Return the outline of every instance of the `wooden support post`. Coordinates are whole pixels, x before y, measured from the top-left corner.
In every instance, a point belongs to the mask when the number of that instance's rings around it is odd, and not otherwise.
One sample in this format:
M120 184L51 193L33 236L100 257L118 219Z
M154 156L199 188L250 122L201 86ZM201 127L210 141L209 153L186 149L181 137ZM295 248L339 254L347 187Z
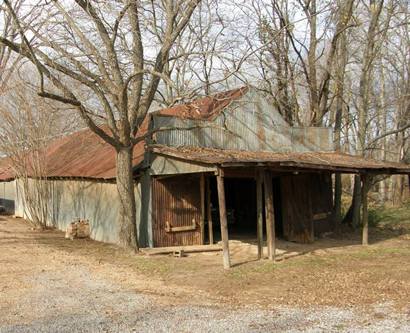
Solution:
M217 183L218 198L219 206L219 214L220 218L221 232L223 252L223 262L225 270L230 268L229 240L228 235L227 215L226 212L225 194L223 170L219 169L218 168Z
M213 245L212 244L214 243L213 236L213 226L211 204L211 194L210 181L210 177L208 177L207 180L207 216L208 226L209 244Z
M362 199L361 197L362 207L362 245L368 245L368 203L367 196L369 188L369 179L368 175L362 173L361 177L362 183L361 193Z
M204 242L205 236L205 177L203 173L201 173L200 178L200 190L201 210L201 216L200 225L201 241L201 245L204 245L205 241Z
M265 201L266 226L267 239L268 255L269 260L275 260L275 231L274 210L272 180L271 174L269 171L265 171L264 176Z
M262 172L258 171L256 177L257 210L257 233L258 255L258 259L261 259L263 256L263 187L262 189L263 183Z
M408 198L410 198L410 172L408 175Z

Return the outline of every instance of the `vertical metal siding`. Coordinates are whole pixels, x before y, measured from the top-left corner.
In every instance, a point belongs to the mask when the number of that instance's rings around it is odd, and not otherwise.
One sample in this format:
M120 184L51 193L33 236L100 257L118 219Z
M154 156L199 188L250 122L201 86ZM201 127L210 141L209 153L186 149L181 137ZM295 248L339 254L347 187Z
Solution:
M328 128L302 127L289 127L280 117L277 111L270 106L259 101L251 102L240 102L235 103L227 108L215 119L211 121L184 119L166 116L154 116L154 127L171 127L186 128L198 127L188 130L170 130L157 133L154 140L158 143L173 146L196 146L209 148L239 150L284 152L333 151L332 131Z
M153 218L152 223L154 247L190 245L197 245L201 243L201 234L199 225L201 218L201 205L199 177L197 175L193 176L182 175L164 179L152 179L152 200ZM167 220L173 227L191 226L194 219L197 225L196 230L179 232L166 232L166 224Z

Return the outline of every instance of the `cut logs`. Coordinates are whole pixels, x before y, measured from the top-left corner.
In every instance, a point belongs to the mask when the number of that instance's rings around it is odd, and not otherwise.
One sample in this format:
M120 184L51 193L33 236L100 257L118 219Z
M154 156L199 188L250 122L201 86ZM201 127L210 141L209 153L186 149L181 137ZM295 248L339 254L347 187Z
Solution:
M88 220L84 220L80 219L78 220L70 223L67 227L66 231L65 238L73 240L73 239L78 238L89 238L90 236L90 225Z

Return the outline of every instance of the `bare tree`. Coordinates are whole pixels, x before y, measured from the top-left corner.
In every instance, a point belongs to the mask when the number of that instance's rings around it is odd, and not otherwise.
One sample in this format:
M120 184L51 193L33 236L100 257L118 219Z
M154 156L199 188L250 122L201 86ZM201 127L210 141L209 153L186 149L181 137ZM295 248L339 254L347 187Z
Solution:
M7 83L12 75L18 64L20 59L14 56L12 50L6 47L2 44L0 44L0 92L4 92L7 87ZM7 9L0 5L0 21L2 25L1 32L2 38L6 38L13 41L16 37L17 30L6 10ZM16 12L20 11L21 1L15 1L13 4L13 10Z
M70 132L77 128L75 124L75 117L70 117L70 110L63 109L56 102L46 100L38 96L33 88L21 78L21 71L27 76L35 77L36 73L31 66L24 66L11 76L0 96L0 151L7 156L18 182L21 198L24 202L25 213L36 226L45 227L50 213L49 208L50 188L47 179L47 164L46 154L49 141L65 133Z
M9 0L3 0L8 12L12 18L19 35L19 41L14 41L6 37L0 37L0 43L29 60L34 64L40 74L39 95L75 107L89 128L115 149L117 158L117 187L121 202L120 237L122 245L137 249L135 200L132 163L133 147L145 138L139 130L154 99L161 80L168 78L163 74L176 41L186 28L200 0L182 0L142 1L130 0L106 2L86 0L76 0L72 2L50 1L41 1L32 9L33 13L28 17L16 12ZM87 99L74 91L73 84L80 85L87 94ZM46 89L48 83L52 85L54 89ZM35 36L30 41L28 36ZM102 122L107 127L100 127Z
M275 105L289 123L303 123L309 125L322 126L331 106L332 96L331 85L337 51L339 45L338 41L344 32L355 25L352 18L355 1L349 0L336 2L295 0L297 1L253 0L248 7L247 14L250 20L257 21L256 26L257 32L260 38L260 44L254 47L257 60L258 71L262 80L261 88L272 96ZM248 42L254 46L254 39L248 37Z

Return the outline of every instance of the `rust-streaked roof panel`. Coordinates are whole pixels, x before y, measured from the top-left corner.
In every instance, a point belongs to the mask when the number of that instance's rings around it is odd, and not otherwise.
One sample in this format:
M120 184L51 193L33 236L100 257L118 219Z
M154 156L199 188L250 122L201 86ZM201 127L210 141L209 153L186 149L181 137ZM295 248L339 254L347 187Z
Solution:
M11 161L9 158L5 157L6 158L0 158L0 181L9 181L14 179L15 178L13 170L11 166Z
M274 164L280 166L299 167L303 168L336 170L351 172L364 170L385 171L396 173L410 173L410 165L406 164L389 162L383 162L351 155L332 152L323 152L283 153L224 150L207 148L189 147L173 147L154 145L149 148L156 153L194 162L209 164L216 164L224 166L231 166L243 163L261 163Z
M64 136L51 142L46 150L45 159L47 164L45 167L45 176L50 177L94 178L95 179L112 179L116 177L116 150L97 135L87 128L69 135ZM0 181L10 180L15 178L15 174L12 169L12 164L9 159L2 159L0 162ZM135 146L133 152L133 167L137 166L143 161L145 149L145 140L143 140ZM141 135L145 133L148 127L148 117L139 130ZM29 171L28 176L32 176Z
M186 119L207 120L211 120L218 116L222 110L226 108L230 103L240 98L249 91L247 87L238 88L213 95L196 99L189 103L178 105L153 112L152 114L157 115L175 117Z
M115 178L116 174L116 154L115 149L90 130L84 130L61 138L53 142L49 147L46 154L47 166L47 177L72 177L93 178L108 179ZM136 166L143 160L145 140L134 147L133 165Z

